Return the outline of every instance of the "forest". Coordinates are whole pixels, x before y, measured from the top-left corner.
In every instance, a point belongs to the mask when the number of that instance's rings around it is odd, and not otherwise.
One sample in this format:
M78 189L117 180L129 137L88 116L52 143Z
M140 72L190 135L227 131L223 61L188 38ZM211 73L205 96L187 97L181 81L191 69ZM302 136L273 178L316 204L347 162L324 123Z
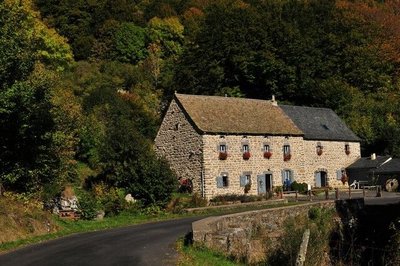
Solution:
M175 91L181 93L269 99L274 95L280 103L332 108L362 140L362 155L367 156L372 153L400 156L400 83L398 79L400 67L400 3L395 0L143 0L4 0L0 4L0 181L5 190L35 194L45 199L59 193L65 184L76 184L83 187L87 196L93 195L108 197L102 201L109 203L117 200L119 194L130 193L145 205L164 205L178 185L167 163L155 155L152 145L163 115Z

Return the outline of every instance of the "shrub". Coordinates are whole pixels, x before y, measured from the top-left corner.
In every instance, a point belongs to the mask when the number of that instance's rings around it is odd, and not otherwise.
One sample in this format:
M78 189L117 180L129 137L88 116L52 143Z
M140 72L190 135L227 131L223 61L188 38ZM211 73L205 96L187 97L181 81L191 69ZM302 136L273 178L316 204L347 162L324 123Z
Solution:
M96 218L99 207L98 203L95 198L95 197L92 193L82 190L78 190L77 196L78 198L79 206L81 217L82 219L89 220Z
M214 205L219 205L226 204L232 202L242 202L240 203L248 202L252 202L264 200L265 196L247 195L227 194L225 195L219 195L211 199L210 202L216 204Z
M291 190L296 191L300 192L298 193L303 193L307 192L308 188L308 184L306 183L299 183L295 181L291 184Z

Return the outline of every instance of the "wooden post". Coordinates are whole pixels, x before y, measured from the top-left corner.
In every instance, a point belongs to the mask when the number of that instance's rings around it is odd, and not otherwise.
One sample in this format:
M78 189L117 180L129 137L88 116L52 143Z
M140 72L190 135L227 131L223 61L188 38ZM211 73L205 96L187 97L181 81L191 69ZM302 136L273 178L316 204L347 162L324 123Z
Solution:
M339 188L335 188L335 199L338 200L339 198Z
M296 189L295 194L295 200L297 203L298 199L298 192Z
M296 261L296 266L301 266L304 264L306 257L307 250L309 239L310 234L310 230L308 229L304 232L303 236L302 241L298 255Z
M325 199L328 200L329 199L329 195L328 188L325 188Z
M349 199L351 199L351 189L350 185L348 191Z
M381 186L379 186L381 185L377 186L377 193L376 197L381 197L382 196L381 191Z
M310 190L308 191L309 197L309 201L312 201L312 191Z
M365 187L363 185L363 198L365 198L366 194L365 195L366 191L365 193Z

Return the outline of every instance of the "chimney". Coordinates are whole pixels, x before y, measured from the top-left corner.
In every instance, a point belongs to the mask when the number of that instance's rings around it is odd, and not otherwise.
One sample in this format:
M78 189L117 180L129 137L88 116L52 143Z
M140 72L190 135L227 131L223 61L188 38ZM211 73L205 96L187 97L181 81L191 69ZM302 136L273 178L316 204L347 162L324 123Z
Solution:
M271 102L273 106L278 106L278 104L276 100L275 99L275 95L272 95L272 97Z
M374 153L372 153L370 159L372 160L376 160L376 154Z

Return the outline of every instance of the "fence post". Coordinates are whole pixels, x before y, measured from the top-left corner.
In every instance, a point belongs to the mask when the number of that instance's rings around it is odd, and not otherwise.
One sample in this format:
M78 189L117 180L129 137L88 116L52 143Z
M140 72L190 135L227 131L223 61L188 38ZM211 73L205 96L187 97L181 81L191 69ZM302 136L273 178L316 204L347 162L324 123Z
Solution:
M350 185L348 191L349 199L351 199L351 189Z
M338 200L339 198L339 188L335 188L335 199Z
M363 185L363 197L364 199L366 194L365 193L365 187Z
M312 191L310 190L308 191L309 197L309 201L312 201Z
M303 236L302 241L298 255L296 261L296 266L301 266L304 264L306 257L307 250L310 234L310 230L308 229L304 232Z
M295 194L295 200L297 203L298 199L298 192L296 189Z
M329 199L329 195L328 188L325 188L325 199L328 200Z
M382 196L381 191L381 186L379 186L381 185L377 186L377 193L376 197L381 197Z

